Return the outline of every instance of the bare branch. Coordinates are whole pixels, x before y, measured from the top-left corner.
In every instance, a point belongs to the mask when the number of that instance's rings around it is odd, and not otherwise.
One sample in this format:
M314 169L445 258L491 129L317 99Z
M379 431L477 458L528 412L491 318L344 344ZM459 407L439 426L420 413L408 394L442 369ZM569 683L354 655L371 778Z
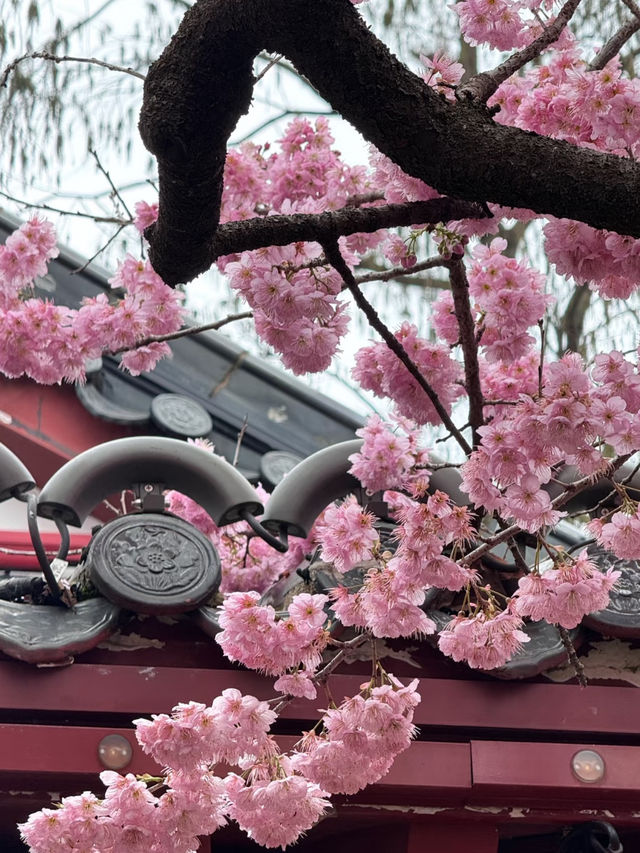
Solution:
M0 196L8 200L27 208L43 210L44 211L90 219L98 223L106 223L121 226L132 224L132 220L127 220L117 217L111 217L101 216L80 211L65 210L45 203L37 203L31 202L18 198L0 190Z
M91 256L80 266L72 270L72 274L78 274L86 270L95 260L99 255L103 252L114 242L125 227L130 223L126 223L119 226L109 239Z
M355 277L356 284L360 285L364 283L383 281L400 280L411 283L417 283L423 286L441 287L448 286L445 282L437 282L429 279L416 282L412 282L410 278L411 276L423 271L439 267L445 267L449 264L440 256L436 256L417 263L412 268L399 267L363 274Z
M253 313L249 311L230 315L220 320L197 326L189 326L175 332L162 335L149 336L137 342L134 347L122 347L108 352L107 354L115 355L133 350L157 342L166 342L208 331L215 331L231 323L240 320L253 318Z
M91 57L60 56L52 54L46 51L35 51L21 56L12 61L4 70L0 79L0 88L6 87L8 79L11 73L23 62L30 59L41 59L57 63L66 62L70 62L100 66L109 70L124 73L135 77L141 80L145 81L145 75L131 68L119 66Z
M117 199L128 216L130 220L133 220L134 218L124 199L115 185L109 173L103 165L96 150L90 148L89 152L93 157L99 170L105 177L111 188L111 197Z

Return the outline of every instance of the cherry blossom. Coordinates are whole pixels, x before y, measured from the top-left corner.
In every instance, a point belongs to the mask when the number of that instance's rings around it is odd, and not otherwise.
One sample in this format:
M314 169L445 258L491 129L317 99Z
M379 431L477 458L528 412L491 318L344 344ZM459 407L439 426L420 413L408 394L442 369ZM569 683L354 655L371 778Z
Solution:
M242 522L219 527L191 498L170 490L166 506L210 538L222 561L217 642L228 659L270 677L275 695L269 702L228 688L208 704L185 700L169 713L135 721L138 743L165 770L160 780L103 772L104 798L86 792L29 816L20 831L33 852L159 853L194 850L197 835L210 834L231 818L261 846L285 848L324 816L331 794L351 794L381 780L414 736L413 713L420 699L416 681L405 687L381 668L375 638L421 637L438 629L426 603L436 592L451 618L436 640L442 653L472 668L489 670L505 666L528 640L525 620L544 620L562 629L575 628L586 614L605 608L619 571L601 571L586 549L572 555L553 546L547 536L587 485L611 477L640 446L640 352L551 353L540 334L552 303L545 263L513 253L503 236L488 240L508 218L528 223L537 213L490 204L492 217L339 237L338 245L348 269L385 264L409 273L433 252L426 266L441 265L442 276L464 269L462 293L442 289L421 328L409 319L388 330L405 353L400 357L378 338L358 351L351 375L361 388L383 401L389 413L371 416L359 431L363 447L350 457L350 472L373 498L368 508L348 494L322 511L306 539L291 538L287 554L280 554ZM53 225L34 216L0 246L0 372L10 378L26 376L39 382L84 381L86 360L114 351L131 374L147 371L171 352L167 340L185 321L182 294L165 286L145 259L123 257L104 292L73 310L36 297L32 286L58 252ZM435 199L439 193L371 146L367 165L348 165L336 149L328 120L297 117L274 144L243 143L226 154L221 222ZM595 69L567 27L539 57L503 81L487 103L497 122L636 161L639 155L640 82L628 77L618 57ZM217 268L253 312L257 334L295 375L329 369L348 334L351 310L342 277L328 261L320 242L254 248L218 259ZM628 299L640 282L640 239L549 216L540 224L546 256L558 276L589 287L605 299ZM559 8L550 0L461 0L453 5L466 43L509 51L530 45ZM590 511L589 532L619 559L640 559L640 507L622 478L612 486L613 499ZM350 647L344 635L371 646L375 673L357 694L322 709L318 689ZM319 724L286 754L271 732L280 710L293 696L317 704ZM421 79L438 92L442 109L457 109L465 68L441 52L421 59ZM484 560L505 542L520 559L508 576L519 583L511 596L484 583ZM279 611L263 596L275 581L299 570L300 584ZM333 564L337 586L320 594L310 579L315 559ZM460 491L453 499L434 485L443 466L460 470ZM142 235L158 216L154 200L136 203L133 225ZM423 427L444 427L459 447L438 463L440 432L422 433ZM519 552L523 541L537 544L535 559Z

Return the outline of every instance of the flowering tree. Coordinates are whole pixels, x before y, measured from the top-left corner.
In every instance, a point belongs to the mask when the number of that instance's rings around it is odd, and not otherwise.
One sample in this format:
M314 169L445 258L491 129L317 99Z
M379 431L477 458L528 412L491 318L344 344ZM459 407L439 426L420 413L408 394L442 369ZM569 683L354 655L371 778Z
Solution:
M148 241L150 262L126 257L113 278L114 298L98 297L71 311L29 297L29 285L56 253L53 229L36 217L11 236L0 253L3 373L48 382L82 380L85 360L106 351L123 353L122 366L134 372L152 368L184 321L178 286L216 263L252 309L257 331L296 374L326 369L348 328L347 290L380 339L358 352L352 374L361 387L393 403L389 422L370 417L351 470L369 493L383 492L396 533L382 541L373 515L351 498L324 510L307 540L295 540L283 557L239 523L219 530L200 508L180 494L168 493L168 507L210 535L223 556L224 572L219 644L228 658L276 678L272 704L227 689L208 706L191 702L136 726L139 743L167 771L160 779L104 772L105 799L85 793L31 816L21 831L33 851L187 851L231 817L261 845L284 848L319 819L331 793L352 793L382 777L413 735L416 683L404 687L376 661L373 677L358 694L322 712L318 727L283 755L269 730L288 696L313 698L351 646L380 638L431 634L436 626L422 606L429 587L452 592L452 618L437 640L442 652L477 669L501 667L527 641L523 620L547 620L565 635L585 614L605 607L618 573L599 571L586 549L574 554L551 545L548 534L580 493L599 480L610 484L610 494L584 513L595 541L621 558L640 559L640 512L631 485L636 469L625 465L640 448L640 377L635 359L617 351L598 353L591 365L571 351L551 362L545 351L546 278L529 264L506 253L507 241L494 235L503 220L544 218L545 253L558 272L606 299L627 298L637 287L640 260L638 82L623 75L617 52L640 27L640 8L626 0L632 18L593 57L584 54L569 27L580 0L462 0L455 5L465 40L513 52L495 68L463 79L464 67L440 54L424 59L420 76L409 71L372 35L349 0L198 0L147 77L139 130L159 164L159 204L139 203L135 223ZM294 120L274 150L249 144L227 153L227 138L251 99L253 58L264 48L284 55L372 143L369 166L347 166L335 150L327 121ZM434 305L430 329L389 328L369 303L361 284L439 266L451 284ZM318 551L342 575L365 564L356 583L339 583L326 594L299 593L282 616L260 598L273 581ZM442 425L465 459L458 467L463 501L433 488L429 479L443 465L419 443L421 426ZM513 555L512 587L487 583L482 560L500 544ZM375 249L389 264L383 273L358 275L360 259ZM350 641L335 637L337 623L354 632Z

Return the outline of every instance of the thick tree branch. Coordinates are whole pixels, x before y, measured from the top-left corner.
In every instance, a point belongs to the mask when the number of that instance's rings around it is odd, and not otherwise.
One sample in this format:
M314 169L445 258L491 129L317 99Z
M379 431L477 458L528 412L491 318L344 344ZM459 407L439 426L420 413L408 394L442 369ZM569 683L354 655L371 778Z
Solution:
M315 242L322 243L326 240L355 233L369 233L388 227L435 223L461 218L484 218L487 214L479 204L443 198L426 201L367 208L348 206L339 210L320 214L273 215L232 222L219 225L212 240L208 241L206 248L209 264L221 256L264 247L286 245L297 242ZM167 283L172 284L179 280L172 280L162 276Z
M400 63L369 30L349 0L250 0L198 0L185 16L175 36L147 75L140 125L142 139L158 160L160 183L160 214L157 224L149 229L152 264L168 283L186 281L210 266L215 256L213 236L218 224L227 140L241 115L249 109L253 87L252 62L261 49L283 54L354 127L409 174L450 195L478 202L489 201L573 219L634 236L640 236L640 166L630 159L607 155L495 123L484 107L468 103L451 104Z

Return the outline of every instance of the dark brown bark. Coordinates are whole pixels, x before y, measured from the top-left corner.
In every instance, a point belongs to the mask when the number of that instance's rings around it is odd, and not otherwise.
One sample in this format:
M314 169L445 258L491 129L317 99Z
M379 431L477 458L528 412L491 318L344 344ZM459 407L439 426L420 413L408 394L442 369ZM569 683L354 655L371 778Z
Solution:
M465 374L465 388L467 392L469 403L469 423L471 427L473 447L476 448L480 442L479 428L484 425L483 408L483 396L481 387L478 354L478 346L475 338L476 332L469 294L469 287L464 264L461 258L450 262L450 282L455 314L458 322L459 334L459 341L462 349Z
M147 76L139 128L144 142L158 160L160 187L160 214L157 224L148 230L151 260L158 273L170 284L187 281L210 266L216 256L214 237L218 223L227 138L251 102L253 57L263 49L284 54L324 97L368 139L408 173L453 197L479 202L489 201L574 219L633 236L640 237L640 166L631 160L603 154L495 123L484 107L473 103L449 103L402 65L368 29L349 0L198 0L185 16L179 30Z

